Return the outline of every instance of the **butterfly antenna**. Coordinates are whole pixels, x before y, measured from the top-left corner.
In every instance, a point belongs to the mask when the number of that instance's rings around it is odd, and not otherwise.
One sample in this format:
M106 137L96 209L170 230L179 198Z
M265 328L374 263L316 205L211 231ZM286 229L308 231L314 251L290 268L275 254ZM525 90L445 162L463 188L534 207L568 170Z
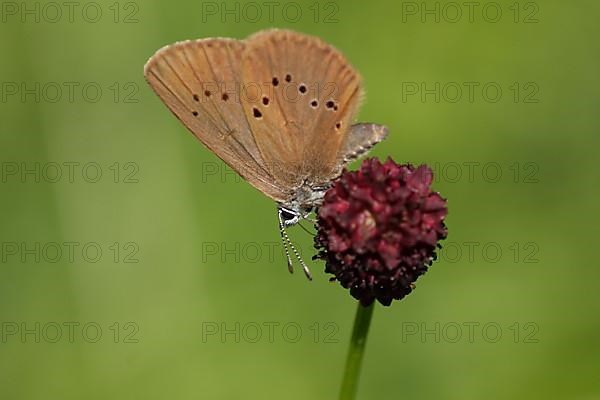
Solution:
M279 228L282 242L285 252L287 260L288 265L288 269L290 273L293 273L293 267L291 258L289 252L286 240L287 235L285 231L284 225L280 213L278 217L279 219Z
M307 278L312 281L312 275L308 267L302 258L293 244L287 233L285 229L285 225L282 218L281 212L278 212L278 215L280 231L281 236L284 243L284 247L288 261L288 268L293 274L293 269L291 259L289 254L288 247L291 248L295 256L301 265Z
M303 269L306 276L309 280L312 280L312 275L309 269L291 241L289 237L285 231L284 232L284 236L289 246L292 250Z

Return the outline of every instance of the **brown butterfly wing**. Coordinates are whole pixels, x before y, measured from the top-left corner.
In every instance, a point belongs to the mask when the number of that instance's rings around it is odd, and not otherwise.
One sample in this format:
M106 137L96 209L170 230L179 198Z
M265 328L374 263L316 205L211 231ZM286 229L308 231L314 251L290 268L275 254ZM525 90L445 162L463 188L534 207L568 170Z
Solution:
M311 184L325 183L337 175L337 157L359 104L362 95L361 80L359 75L349 64L340 52L318 38L284 30L271 30L258 33L247 39L242 64L244 87L258 86L262 89L259 96L249 93L241 99L252 131L261 154L269 166L276 181L287 187L298 187L306 180Z
M268 196L277 201L287 201L290 195L289 191L276 184L262 157L252 132L239 98L241 81L241 60L245 47L244 42L231 39L205 39L201 40L180 42L163 48L150 58L145 67L144 74L151 87L168 107L201 142L251 184Z
M348 131L344 141L341 146L338 155L338 159L337 163L339 167L338 171L341 173L342 167L368 153L372 147L386 138L388 134L388 129L386 126L369 123L358 123L351 126Z

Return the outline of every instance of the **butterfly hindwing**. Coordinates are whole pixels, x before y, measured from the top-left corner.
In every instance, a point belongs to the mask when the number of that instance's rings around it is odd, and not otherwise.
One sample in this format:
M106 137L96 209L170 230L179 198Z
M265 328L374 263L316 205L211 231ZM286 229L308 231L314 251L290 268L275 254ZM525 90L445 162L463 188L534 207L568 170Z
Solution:
M388 134L388 130L386 126L369 123L357 123L350 127L338 154L338 163L340 172L343 167L362 156L367 154L372 147L386 138Z

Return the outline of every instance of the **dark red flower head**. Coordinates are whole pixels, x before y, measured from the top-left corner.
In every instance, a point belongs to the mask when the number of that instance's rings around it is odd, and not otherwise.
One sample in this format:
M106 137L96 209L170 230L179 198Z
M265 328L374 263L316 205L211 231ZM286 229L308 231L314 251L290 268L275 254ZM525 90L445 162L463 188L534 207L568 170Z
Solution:
M325 271L334 275L331 280L338 280L344 288L350 288L350 293L364 305L369 305L376 299L384 305L389 306L393 299L400 299L410 293L417 278L426 272L428 267L436 258L435 251L439 241L445 238L448 233L443 221L447 213L446 200L431 189L433 174L429 167L423 165L417 168L410 165L398 165L390 158L383 165L378 159L366 159L358 172L345 171L326 194L318 213L317 235L315 239L315 247L320 251L315 258L325 259L326 265Z

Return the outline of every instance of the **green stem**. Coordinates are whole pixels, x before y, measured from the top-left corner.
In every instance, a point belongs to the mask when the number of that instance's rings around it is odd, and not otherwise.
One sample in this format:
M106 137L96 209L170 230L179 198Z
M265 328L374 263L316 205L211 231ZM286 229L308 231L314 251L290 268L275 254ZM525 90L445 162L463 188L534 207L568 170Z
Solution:
M374 307L374 302L369 306L365 307L358 303L358 307L356 313L353 331L347 358L346 365L339 398L341 400L351 400L355 399L362 360L368 332Z

